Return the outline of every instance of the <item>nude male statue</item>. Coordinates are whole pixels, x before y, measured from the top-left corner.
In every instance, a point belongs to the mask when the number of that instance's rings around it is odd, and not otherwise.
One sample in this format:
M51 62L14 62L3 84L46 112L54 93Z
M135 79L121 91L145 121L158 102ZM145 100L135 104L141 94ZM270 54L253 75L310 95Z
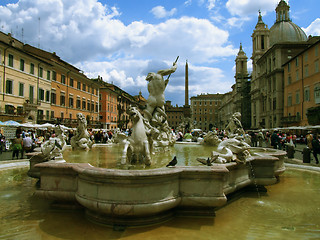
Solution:
M165 97L164 94L165 89L169 81L169 76L165 81L163 77L164 76L165 76L175 72L177 68L176 64L177 60L176 60L171 68L162 70L160 70L156 73L152 72L147 74L146 80L149 82L148 85L149 96L147 100L147 106L145 110L144 111L144 117L148 119L150 121L152 117L154 110L158 107L164 110Z

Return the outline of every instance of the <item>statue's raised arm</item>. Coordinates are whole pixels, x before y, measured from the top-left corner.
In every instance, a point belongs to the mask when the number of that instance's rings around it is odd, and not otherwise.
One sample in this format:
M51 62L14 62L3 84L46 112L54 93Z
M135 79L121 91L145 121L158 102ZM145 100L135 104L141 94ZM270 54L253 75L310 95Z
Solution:
M163 76L165 76L171 74L175 72L177 68L177 66L176 62L174 62L172 67L168 69L159 70L157 73Z

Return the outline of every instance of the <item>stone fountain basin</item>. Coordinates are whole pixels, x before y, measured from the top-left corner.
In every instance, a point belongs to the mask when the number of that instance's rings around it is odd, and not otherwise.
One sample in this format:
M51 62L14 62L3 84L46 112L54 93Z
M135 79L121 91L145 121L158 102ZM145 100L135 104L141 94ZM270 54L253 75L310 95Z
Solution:
M120 224L125 225L141 225L157 223L166 220L175 214L192 215L214 215L214 209L227 203L226 195L249 185L269 185L277 182L277 176L285 171L284 162L285 152L277 150L267 151L261 149L258 155L250 157L244 165L233 162L226 164L215 164L211 166L181 166L144 170L126 170L98 168L86 163L65 163L47 162L34 165L40 172L40 188L36 190L36 195L61 202L67 201L80 204L86 209L87 217L93 221L108 225Z

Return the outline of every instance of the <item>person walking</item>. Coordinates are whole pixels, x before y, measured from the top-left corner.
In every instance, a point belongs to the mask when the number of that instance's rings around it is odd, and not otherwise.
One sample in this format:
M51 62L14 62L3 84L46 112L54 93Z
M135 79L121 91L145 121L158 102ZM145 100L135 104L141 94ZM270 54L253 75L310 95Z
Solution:
M316 164L319 164L319 161L317 155L320 154L320 145L319 138L318 134L315 134L314 138L312 139L312 143L313 155L316 161Z
M277 149L278 147L279 142L280 138L279 140L279 135L277 134L277 130L276 132L275 130L271 136L271 147L272 145L274 149Z
M22 154L23 148L22 149L23 144L23 141L21 137L20 138L20 134L17 134L15 139L12 142L13 150L12 157L13 160L16 155L17 159L19 158L19 152L21 152L21 159L22 157L23 152Z

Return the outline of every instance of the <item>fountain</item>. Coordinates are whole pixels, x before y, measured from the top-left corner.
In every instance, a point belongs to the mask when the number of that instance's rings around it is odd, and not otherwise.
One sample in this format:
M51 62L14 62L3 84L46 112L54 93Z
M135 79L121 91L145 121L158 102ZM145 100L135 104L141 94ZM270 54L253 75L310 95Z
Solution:
M57 205L52 201L34 196L34 185L36 180L27 176L26 169L14 169L1 171L0 178L1 183L0 190L0 238L20 240L25 239L104 239L108 238L133 240L142 239L157 239L165 237L175 239L211 239L213 235L215 239L290 239L294 240L307 239L320 239L319 220L320 209L316 203L320 201L319 191L320 173L313 171L293 168L289 165L277 184L267 186L267 192L261 192L260 198L255 191L240 190L233 194L228 195L228 203L221 208L216 209L214 218L184 217L177 217L161 224L136 228L110 228L99 225L86 220L83 209L62 205ZM72 153L72 149L67 149L64 153ZM183 145L177 145L178 149Z
M40 173L40 187L36 190L35 195L63 203L67 202L81 206L85 209L86 217L94 222L111 226L138 226L158 223L166 221L174 216L214 216L216 209L227 204L227 195L248 186L266 186L276 183L279 175L285 171L284 163L285 151L266 149L258 149L258 154L252 151L241 135L243 131L238 113L234 114L228 127L230 139L220 142L218 148L211 148L211 158L206 166L201 164L202 160L198 159L197 164L180 164L170 167L165 167L172 158L165 160L162 166L151 168L154 163L152 156L157 153L163 153L162 149L167 149L175 143L169 127L164 109L164 91L168 83L170 74L176 71L176 60L171 68L148 74L147 78L148 84L149 96L143 116L136 107L131 106L128 110L133 123L132 135L125 142L124 149L118 159L121 164L118 168L104 168L92 166L88 163L71 163L43 162L34 166ZM82 134L78 133L71 142L73 149L76 145L81 146L89 141L84 138L86 129ZM85 125L82 118L78 115L82 131ZM203 146L199 145L196 149L200 155ZM162 78L169 74L167 80ZM135 166L143 166L137 170Z

